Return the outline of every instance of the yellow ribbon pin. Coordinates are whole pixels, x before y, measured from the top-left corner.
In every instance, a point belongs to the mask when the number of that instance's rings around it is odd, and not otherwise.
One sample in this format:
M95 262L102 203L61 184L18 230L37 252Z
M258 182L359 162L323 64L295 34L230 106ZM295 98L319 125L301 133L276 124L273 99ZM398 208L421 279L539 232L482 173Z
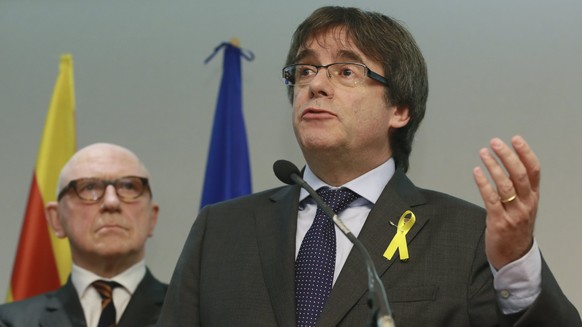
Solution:
M398 222L396 234L388 246L383 256L390 261L398 248L400 259L402 261L407 261L409 258L408 250L406 240L406 235L411 228L414 224L416 219L414 214L412 211L408 210L403 213Z

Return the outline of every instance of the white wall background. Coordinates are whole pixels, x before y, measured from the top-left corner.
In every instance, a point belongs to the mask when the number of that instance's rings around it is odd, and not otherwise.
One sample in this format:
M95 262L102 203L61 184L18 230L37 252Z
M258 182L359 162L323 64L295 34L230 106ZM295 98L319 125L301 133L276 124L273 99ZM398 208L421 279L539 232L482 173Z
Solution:
M70 52L74 56L77 104L77 140L80 147L99 141L118 143L136 151L152 172L154 196L161 206L161 218L154 237L147 244L147 262L160 279L168 282L184 241L198 209L211 127L222 66L222 54L205 66L203 61L219 43L238 36L243 47L256 53L255 62L243 62L244 109L250 147L254 191L280 185L272 173L272 162L283 157L303 165L290 125L290 106L279 77L293 29L314 9L330 2L320 0L302 1L150 0L54 1L0 0L0 210L0 300L6 293L44 121L57 74L60 54ZM479 163L478 152L495 135L507 140L515 133L525 135L542 161L542 194L536 234L545 256L566 293L578 308L582 310L582 286L579 281L582 223L578 209L582 196L582 178L580 173L582 130L582 1L576 0L455 1L362 1L336 1L335 3L380 11L403 21L417 39L429 66L430 90L427 115L416 139L409 174L419 186L436 189L476 202L481 203L470 170Z

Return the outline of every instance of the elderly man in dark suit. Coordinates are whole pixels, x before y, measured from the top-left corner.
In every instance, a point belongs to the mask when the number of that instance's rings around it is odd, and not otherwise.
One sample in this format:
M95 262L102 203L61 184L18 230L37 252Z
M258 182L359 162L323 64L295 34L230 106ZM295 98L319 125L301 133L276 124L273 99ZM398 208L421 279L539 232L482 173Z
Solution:
M406 175L414 135L424 115L428 91L428 79L424 59L413 38L403 26L387 16L354 8L324 7L315 11L295 31L283 73L293 108L292 118L295 134L307 164L302 175L332 208L368 250L392 304L393 316L398 327L535 326L581 326L580 315L564 295L541 256L533 235L539 192L540 167L537 158L522 137L512 138L513 149L495 137L491 142L491 150L481 149L480 156L490 176L491 183L481 168L473 169L475 181L484 201L485 209L445 194L416 187ZM194 223L172 278L159 323L161 327L205 326L365 326L374 320L367 306L368 294L366 269L360 254L319 209L311 196L297 185L291 185L205 207Z
M152 199L148 171L135 154L124 148L113 144L97 143L79 150L62 169L59 179L59 190L58 201L47 204L47 220L58 238L68 238L71 250L73 263L72 272L66 284L58 290L20 301L0 306L0 326L21 327L49 326L62 327L96 327L109 326L130 327L154 326L160 313L167 287L153 276L145 264L145 241L152 235L157 222L159 207Z

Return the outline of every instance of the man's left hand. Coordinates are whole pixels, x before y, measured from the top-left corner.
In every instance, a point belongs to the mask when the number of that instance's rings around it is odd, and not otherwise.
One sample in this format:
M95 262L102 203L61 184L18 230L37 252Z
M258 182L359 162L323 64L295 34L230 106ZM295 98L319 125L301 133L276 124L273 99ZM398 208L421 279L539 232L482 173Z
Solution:
M486 229L486 255L491 265L498 270L507 264L519 259L529 251L533 243L533 234L539 199L540 173L540 162L525 140L520 136L514 136L511 141L514 151L499 138L495 138L490 141L490 146L495 156L486 148L480 149L480 157L490 175L492 182L490 183L482 169L478 167L474 168L473 174L487 212Z

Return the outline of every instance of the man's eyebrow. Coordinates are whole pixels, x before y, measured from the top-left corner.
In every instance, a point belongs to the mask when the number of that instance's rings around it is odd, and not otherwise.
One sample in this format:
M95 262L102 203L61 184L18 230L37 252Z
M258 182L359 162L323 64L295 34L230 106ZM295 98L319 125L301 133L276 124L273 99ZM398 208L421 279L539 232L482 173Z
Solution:
M352 61L354 62L363 63L363 61L362 57L355 52L350 50L339 50L337 54L336 53L336 58L347 61Z
M311 58L315 57L315 53L313 50L309 49L304 49L298 53L294 60L294 63L298 63L306 58Z
M362 57L355 52L350 50L339 50L336 55L337 60L345 62L347 61L354 62L363 63ZM299 63L304 60L313 58L317 57L314 50L309 49L305 49L300 51L295 58L294 63Z

